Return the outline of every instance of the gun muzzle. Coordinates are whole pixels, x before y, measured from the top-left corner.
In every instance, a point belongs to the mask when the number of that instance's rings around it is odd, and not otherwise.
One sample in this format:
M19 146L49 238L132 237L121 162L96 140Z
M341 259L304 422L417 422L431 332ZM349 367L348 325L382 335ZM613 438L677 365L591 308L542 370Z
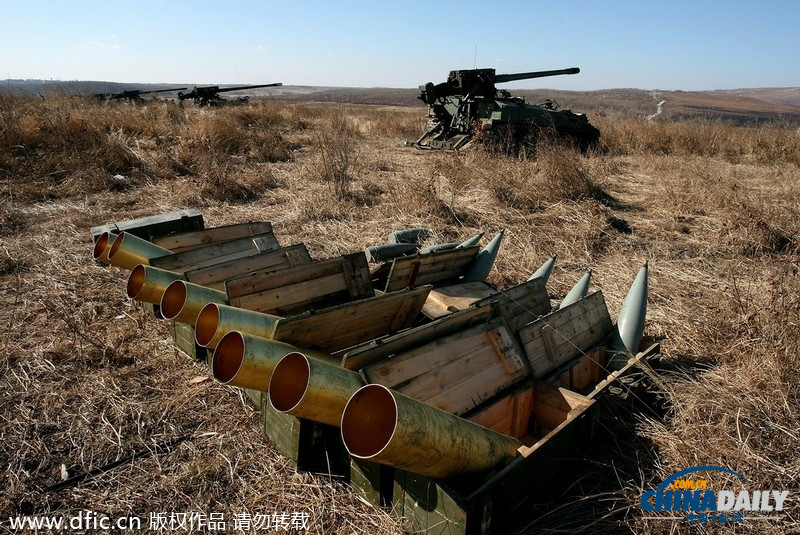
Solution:
M265 338L272 338L275 324L281 317L217 303L209 303L202 308L197 318L195 325L195 336L197 344L203 347L214 348L227 333L235 331Z
M384 464L419 474L437 478L451 477L458 474L484 471L516 456L517 450L522 444L514 438L487 429L481 426L393 391L381 385L371 384L360 388L348 402L343 412L341 426L343 441L350 454L355 457Z
M160 302L160 309L162 317L166 319L194 325L202 308L209 303L227 304L227 293L180 280L175 280L166 287Z
M292 352L283 357L274 368L269 387L269 401L276 410L321 423L337 426L341 425L342 413L351 396L365 383L358 373L341 367L333 363L317 359L298 352Z
M297 351L296 347L284 343L234 331L224 335L217 345L212 356L211 367L214 378L224 384L257 390L264 392L268 391L272 374L278 362L286 355Z
M123 231L116 238L110 248L108 255L109 263L119 267L131 270L140 264L149 265L149 260L173 254L170 250L161 247L141 238Z
M169 271L142 264L139 264L132 270L127 283L126 290L127 297L142 302L154 304L160 304L163 295L167 287L174 281L183 279L183 275Z
M102 263L109 264L111 263L108 257L111 248L117 236L118 235L107 232L103 232L99 238L95 241L93 249L93 259Z

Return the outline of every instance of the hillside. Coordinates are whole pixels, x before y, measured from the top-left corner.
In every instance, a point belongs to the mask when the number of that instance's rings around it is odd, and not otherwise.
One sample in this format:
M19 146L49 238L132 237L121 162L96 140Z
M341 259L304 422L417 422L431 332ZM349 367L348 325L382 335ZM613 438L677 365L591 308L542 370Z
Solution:
M488 281L501 290L526 280L543 261L557 252L558 259L546 289L556 305L588 267L593 270L592 289L601 289L612 317L616 318L634 273L647 260L651 271L645 336L660 341L664 359L658 372L648 373L654 403L596 412L598 438L579 455L565 451L576 472L549 486L532 476L530 485L544 488L545 497L514 516L514 533L640 533L654 534L737 533L647 516L638 502L643 492L688 466L722 466L748 477L753 489L796 489L800 465L797 431L800 427L800 324L800 139L795 130L776 125L741 126L597 116L604 146L585 154L557 144L544 144L533 159L494 153L477 147L455 154L403 148L401 141L417 134L425 123L423 108L266 101L238 107L204 108L163 103L115 106L89 99L0 97L0 216L0 318L6 330L0 342L0 467L0 531L7 516L56 514L92 509L111 515L141 515L146 526L148 512L268 513L307 513L309 533L401 535L400 523L331 478L301 473L258 431L258 416L241 390L211 380L208 366L176 351L167 324L125 297L127 272L91 261L92 225L193 207L203 212L207 227L251 221L270 221L283 244L305 243L314 260L329 258L385 242L388 231L411 227L434 228L432 243L459 241L477 233L507 232ZM793 493L780 521L746 520L740 532L790 534L800 527L800 504ZM646 91L607 92L609 111L637 96L643 115L656 99ZM684 106L705 105L689 94ZM81 474L65 488L55 485Z
M752 124L764 122L774 122L800 125L800 88L761 88L694 92L690 91L668 91L633 89L613 89L590 91L567 91L552 89L518 90L511 94L525 97L528 102L540 103L553 98L563 107L594 115L598 114L620 117L645 118L658 113L658 104L663 101L659 118L669 120L695 119L728 121L738 124ZM304 101L424 107L417 97L419 91L415 88L362 88L295 86L287 86L232 92L227 96L251 95L255 98L266 98L288 101ZM35 94L47 97L60 94L81 95L119 92L130 89L157 90L180 86L193 87L193 83L161 84L135 84L91 81L79 82L56 82L37 80L7 80L5 84L0 84L0 91L15 94ZM160 97L175 98L173 93L164 93ZM235 84L223 84L222 87L230 87Z

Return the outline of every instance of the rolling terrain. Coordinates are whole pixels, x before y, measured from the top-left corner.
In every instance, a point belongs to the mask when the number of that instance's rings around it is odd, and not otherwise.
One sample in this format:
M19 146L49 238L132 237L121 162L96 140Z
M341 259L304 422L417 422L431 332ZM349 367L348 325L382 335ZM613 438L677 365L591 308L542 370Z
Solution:
M528 102L539 103L553 98L563 107L594 115L606 115L618 117L645 118L656 113L658 103L663 101L659 120L706 120L727 121L737 124L756 124L764 121L800 125L800 88L761 88L708 91L672 91L629 89L613 89L590 91L566 91L553 89L515 90L511 94L525 97ZM424 107L417 97L419 90L414 88L354 88L299 86L287 86L228 93L230 97L248 94L256 98L266 98L284 101L301 101ZM96 93L112 93L132 89L156 90L175 87L177 84L135 84L91 81L79 82L54 82L38 80L7 80L5 84L0 84L0 90L11 94L58 95L62 94L89 95ZM159 97L174 98L175 94L165 93ZM196 84L180 83L177 85L191 87ZM241 84L226 84L221 87L236 85Z
M557 304L588 267L594 270L592 289L601 289L614 318L636 271L646 260L652 270L646 336L661 342L665 365L650 385L659 411L601 412L597 426L606 439L589 447L575 476L514 519L519 533L699 533L695 526L646 517L638 503L642 492L690 465L721 465L746 475L757 489L796 489L800 470L797 430L800 426L800 135L784 123L646 120L663 100L662 115L671 116L673 103L709 117L722 106L731 114L782 113L792 107L745 96L614 90L598 95L574 94L574 98L596 98L592 120L602 132L602 146L585 154L555 143L541 146L535 158L494 153L477 146L459 153L425 152L401 146L425 127L425 109L401 105L400 94L412 104L415 90L284 88L246 106L205 108L159 101L136 106L66 96L26 97L0 95L0 321L6 328L0 340L0 467L0 531L8 516L59 514L88 508L115 515L161 511L223 513L308 513L310 533L400 535L403 527L386 512L363 502L350 488L328 478L299 473L258 430L258 416L241 391L212 380L207 366L189 359L174 347L167 325L124 296L128 272L92 262L92 225L193 207L201 211L208 227L254 220L271 221L283 244L305 243L314 259L330 258L384 242L389 231L411 227L434 228L433 242L459 241L478 232L507 232L488 282L502 289L524 281L548 256L559 255L546 289ZM795 534L800 526L800 504L793 493L781 522L745 525L753 533ZM302 93L305 100L389 100L393 106L294 101ZM53 489L64 477L89 476L69 487Z

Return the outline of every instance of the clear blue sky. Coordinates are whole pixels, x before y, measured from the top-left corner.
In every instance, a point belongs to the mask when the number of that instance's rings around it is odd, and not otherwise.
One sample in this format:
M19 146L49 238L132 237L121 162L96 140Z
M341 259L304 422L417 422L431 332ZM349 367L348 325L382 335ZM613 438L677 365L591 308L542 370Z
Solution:
M800 85L800 0L728 1L685 0L637 1L589 0L521 2L434 1L240 1L186 2L178 0L82 1L0 0L0 77L133 82L228 83L266 83L278 81L291 85L414 87L427 81L442 81L450 69L472 67L477 44L477 67L494 67L501 73L580 66L581 75L515 83L509 87L550 87L581 90L625 87L694 90Z

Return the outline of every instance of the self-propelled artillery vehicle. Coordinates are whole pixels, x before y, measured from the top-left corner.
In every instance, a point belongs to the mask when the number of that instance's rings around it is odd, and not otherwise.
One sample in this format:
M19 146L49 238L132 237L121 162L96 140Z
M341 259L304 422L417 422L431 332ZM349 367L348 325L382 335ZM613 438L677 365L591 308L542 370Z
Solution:
M526 140L535 141L540 132L549 129L560 137L571 139L583 150L599 141L600 133L589 121L586 115L559 108L558 104L551 100L539 105L526 103L523 97L515 97L503 89L498 89L495 84L521 80L579 73L581 69L574 67L565 69L509 74L496 74L495 69L489 68L451 71L446 82L438 84L428 83L420 86L419 98L429 106L429 118L427 130L417 141L408 144L419 148L440 149L460 149L474 139L485 141L511 140L515 146Z
M197 104L201 106L215 106L233 103L242 103L247 102L249 97L245 96L232 100L225 99L218 94L227 92L268 87L282 86L282 83L270 83L272 84L251 85L221 88L217 86L194 87L192 91L188 93L178 93L178 100L183 101L189 99L194 99Z

